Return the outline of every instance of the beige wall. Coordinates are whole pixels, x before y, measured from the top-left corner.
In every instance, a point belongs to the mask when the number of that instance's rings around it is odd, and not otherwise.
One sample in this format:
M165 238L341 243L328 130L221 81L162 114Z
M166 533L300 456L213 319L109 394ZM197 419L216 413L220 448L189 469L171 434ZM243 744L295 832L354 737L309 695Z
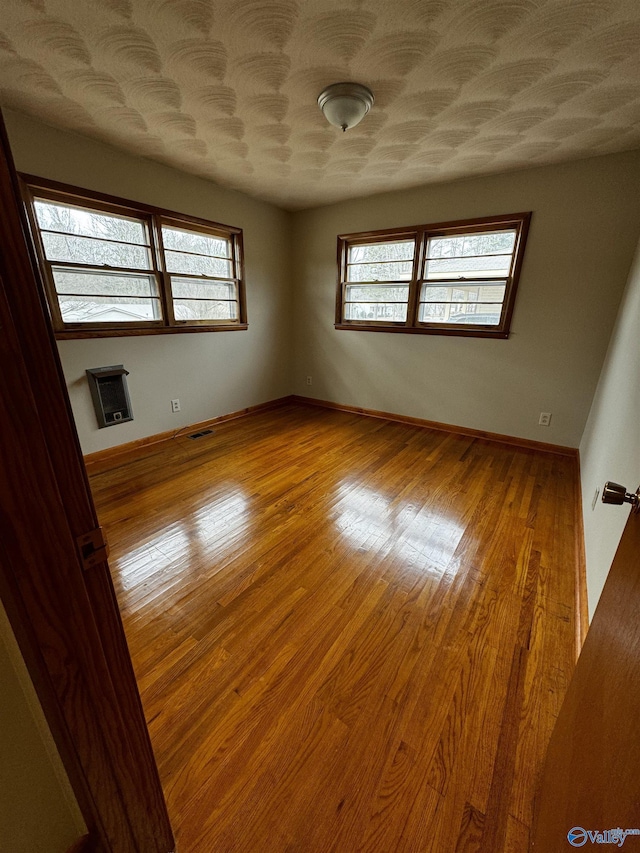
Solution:
M607 479L625 484L630 491L635 491L640 481L640 249L639 245L599 381L580 448L588 591L589 595L589 611L592 616L597 603L628 515L628 508L603 505L600 499L602 486ZM597 488L600 492L594 508L592 502Z
M273 206L144 159L135 158L85 138L56 130L17 113L6 111L5 118L16 165L18 170L240 227L244 229L249 330L245 331L61 341L59 348L83 451L87 453L234 411L290 393L291 329L289 289L290 239L290 215ZM128 380L135 421L98 431L84 369L122 363L130 372ZM169 401L180 398L182 412L172 415Z
M295 319L294 392L327 400L575 447L580 441L640 229L640 151L567 164L383 194L299 213L294 218ZM340 331L333 329L336 276L336 235L340 233L524 211L534 211L509 341ZM537 426L540 411L553 413L549 428ZM314 379L311 388L304 383L309 374Z
M0 603L0 853L64 853L86 830L72 791L5 612Z

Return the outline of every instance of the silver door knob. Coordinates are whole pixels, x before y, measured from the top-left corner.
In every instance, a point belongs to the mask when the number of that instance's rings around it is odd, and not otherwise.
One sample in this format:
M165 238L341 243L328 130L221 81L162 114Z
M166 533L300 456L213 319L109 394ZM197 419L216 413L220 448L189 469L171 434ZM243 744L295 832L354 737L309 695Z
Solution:
M631 503L633 511L637 512L640 508L640 486L635 494L627 492L626 487L618 483L607 481L604 486L602 494L602 499L603 503L621 505L624 503Z

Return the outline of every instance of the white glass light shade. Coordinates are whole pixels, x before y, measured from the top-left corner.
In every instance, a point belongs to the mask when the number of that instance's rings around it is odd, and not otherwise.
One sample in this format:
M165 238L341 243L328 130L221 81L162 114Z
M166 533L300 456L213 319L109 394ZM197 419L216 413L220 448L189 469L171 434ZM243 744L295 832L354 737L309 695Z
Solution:
M329 122L333 125L340 128L344 131L357 125L369 111L374 102L374 94L366 87L356 83L336 83L323 90L318 97L318 105Z

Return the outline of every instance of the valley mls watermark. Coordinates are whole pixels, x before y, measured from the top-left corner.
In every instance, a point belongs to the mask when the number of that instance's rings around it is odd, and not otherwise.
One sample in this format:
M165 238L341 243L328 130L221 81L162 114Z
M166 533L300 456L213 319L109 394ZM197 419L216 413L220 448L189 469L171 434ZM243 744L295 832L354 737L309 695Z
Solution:
M625 841L628 836L640 836L640 829L636 828L632 829L628 829L616 828L604 831L592 830L587 830L581 827L577 826L568 831L567 838L570 844L574 847L582 847L589 842L593 844L607 844L622 847Z

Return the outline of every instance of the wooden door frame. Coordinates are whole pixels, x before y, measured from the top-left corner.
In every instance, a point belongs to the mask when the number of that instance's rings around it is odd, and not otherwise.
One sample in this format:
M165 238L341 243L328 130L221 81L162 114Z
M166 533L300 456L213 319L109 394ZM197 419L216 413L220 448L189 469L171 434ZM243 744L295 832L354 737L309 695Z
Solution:
M3 547L0 557L0 594L89 830L93 851L121 853L171 853L174 843L153 753L106 559L84 570L77 539L99 527L40 278L34 257L6 132L0 115L0 372L0 513Z

